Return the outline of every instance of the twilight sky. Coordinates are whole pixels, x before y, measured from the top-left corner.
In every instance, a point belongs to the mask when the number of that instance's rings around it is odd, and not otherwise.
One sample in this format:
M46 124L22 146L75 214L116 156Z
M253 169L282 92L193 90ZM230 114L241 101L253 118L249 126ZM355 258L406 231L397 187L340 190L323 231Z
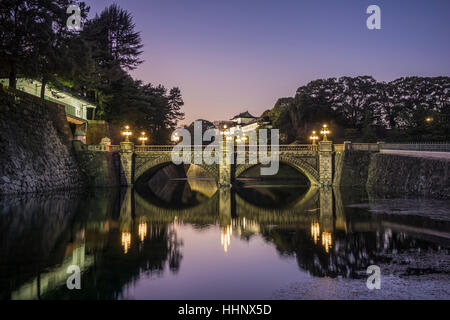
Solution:
M279 97L293 96L298 87L319 78L365 75L371 75L380 81L389 81L402 76L450 76L450 0L444 0L338 0L177 0L84 0L91 8L91 16L111 3L116 3L133 14L137 30L141 32L144 48L143 58L145 62L131 73L135 78L169 87L180 86L185 103L186 118L182 123L189 123L196 119L219 120L228 119L240 112L247 110L255 116L272 107ZM371 3L381 7L381 30L368 30L366 26L366 9Z

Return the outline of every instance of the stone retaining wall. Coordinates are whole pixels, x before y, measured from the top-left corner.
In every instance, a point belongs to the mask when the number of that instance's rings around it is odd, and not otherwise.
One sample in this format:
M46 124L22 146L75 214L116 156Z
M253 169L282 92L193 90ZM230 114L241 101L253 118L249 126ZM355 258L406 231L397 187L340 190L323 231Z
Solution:
M419 157L358 151L347 151L342 153L336 153L334 158L335 168L335 174L334 185L346 187L365 187L373 193L382 196L410 196L427 197L441 199L450 199L450 160Z
M396 195L411 195L441 199L450 199L450 160L429 158L424 158L390 154L372 154L368 170L367 188L377 193Z
M120 161L119 154L115 152L98 151L82 150L79 141L74 141L74 147L80 170L86 183L90 187L116 187L120 186L119 174L120 170Z
M44 192L56 190L75 188L83 184L70 143L72 139L70 128L66 120L65 110L63 106L28 95L19 91L7 90L0 86L0 194L17 194L33 192Z

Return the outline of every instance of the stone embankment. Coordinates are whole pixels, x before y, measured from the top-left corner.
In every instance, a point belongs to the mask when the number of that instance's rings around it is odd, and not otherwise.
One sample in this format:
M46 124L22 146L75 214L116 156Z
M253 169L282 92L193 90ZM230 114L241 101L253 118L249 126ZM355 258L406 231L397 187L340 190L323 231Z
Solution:
M334 184L342 186L365 187L376 194L388 196L396 196L401 195L425 197L440 199L450 199L450 159L443 158L412 156L400 154L357 151L346 151L335 155L335 167L336 171Z
M65 110L63 106L34 97L18 91L7 90L0 86L0 194L18 194L34 192L42 192L75 188L83 183L71 145L72 135L68 122L66 120Z

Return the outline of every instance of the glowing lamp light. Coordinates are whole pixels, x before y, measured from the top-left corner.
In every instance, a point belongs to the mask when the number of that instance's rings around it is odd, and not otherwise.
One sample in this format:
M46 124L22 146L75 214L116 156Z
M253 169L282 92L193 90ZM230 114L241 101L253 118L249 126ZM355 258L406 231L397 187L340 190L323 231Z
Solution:
M174 142L178 142L180 139L180 137L178 133L176 132L172 135L171 140Z
M308 138L312 141L313 146L314 145L316 144L316 140L320 139L319 138L316 134L316 131L312 131L312 135Z
M313 222L311 225L311 235L315 244L317 244L318 240L320 236L320 226L318 222Z
M133 135L132 134L132 130L131 132L129 125L126 125L124 128L123 132L122 130L122 135L125 136L125 141L128 142L129 142L129 136Z
M332 244L332 240L331 233L327 232L323 232L322 235L322 245L324 246L326 253L328 253L330 248L331 248Z
M424 120L429 123L433 121L433 118L432 117L428 117Z
M221 244L223 247L225 253L227 252L231 242L232 228L232 226L231 225L227 225L221 232Z
M324 124L321 131L320 130L320 134L322 134L324 136L323 141L327 141L327 134L328 136L331 132L326 124Z
M126 255L131 245L131 233L129 232L122 232L121 238L121 242L124 249L124 252Z
M139 139L144 147L145 143L148 139L148 137L147 137L145 132L141 132L141 137L140 135Z
M138 234L141 242L143 242L145 239L147 235L147 228L148 230L147 223L145 222L140 222L138 226Z

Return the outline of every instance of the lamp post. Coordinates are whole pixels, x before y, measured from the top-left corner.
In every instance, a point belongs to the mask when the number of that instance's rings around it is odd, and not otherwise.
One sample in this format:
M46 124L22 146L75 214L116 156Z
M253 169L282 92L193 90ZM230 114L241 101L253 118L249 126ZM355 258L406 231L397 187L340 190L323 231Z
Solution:
M315 146L316 144L316 140L320 139L319 138L316 134L316 131L312 131L312 135L308 138L312 141L312 145Z
M129 125L127 125L123 128L126 129L122 131L122 135L126 136L125 137L125 142L129 142L129 136L133 135L132 134L132 130L131 132L130 129Z
M327 134L328 136L331 132L328 128L327 124L324 124L321 131L320 130L320 134L322 134L324 136L323 141L328 141L327 138Z
M143 132L145 131L141 132L141 136L139 138L140 142L141 140L142 146L145 146L145 143L148 139L148 137L147 137L145 132Z
M231 140L230 133L229 129L228 131L227 129L227 125L223 125L223 131L222 129L221 134L223 137L225 142L227 139L227 141Z

